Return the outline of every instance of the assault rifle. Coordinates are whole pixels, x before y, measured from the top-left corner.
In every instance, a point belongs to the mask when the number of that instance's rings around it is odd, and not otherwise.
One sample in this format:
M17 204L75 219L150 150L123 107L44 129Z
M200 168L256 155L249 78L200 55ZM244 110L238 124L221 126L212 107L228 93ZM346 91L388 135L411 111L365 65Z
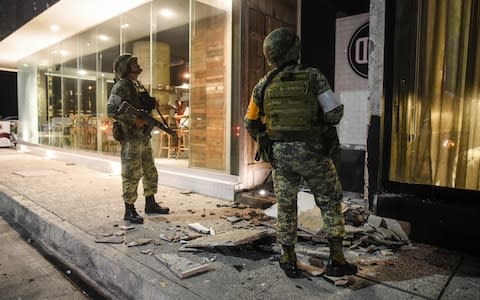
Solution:
M173 136L176 136L176 133L170 128L164 123L159 122L159 121L151 116L147 111L140 109L136 108L124 100L120 105L118 109L118 114L122 114L126 113L128 115L135 116L141 119L146 122L144 129L144 133L149 134L154 127L156 127L160 129Z

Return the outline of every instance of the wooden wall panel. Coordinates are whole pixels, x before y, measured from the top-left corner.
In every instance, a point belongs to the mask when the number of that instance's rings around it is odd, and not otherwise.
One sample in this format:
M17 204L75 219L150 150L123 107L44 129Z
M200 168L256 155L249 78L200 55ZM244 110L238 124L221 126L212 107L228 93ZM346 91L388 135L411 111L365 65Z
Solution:
M246 73L246 78L241 90L241 99L243 108L242 113L245 115L251 93L256 82L268 72L269 68L263 56L263 40L267 34L276 28L284 26L296 29L297 15L297 0L249 0L244 2L247 6L244 10L246 11L244 24L248 24L241 30L245 30L247 39L242 47L243 57L247 58L247 62L246 67L241 71ZM251 177L248 170L250 165L259 165L254 160L256 149L255 143L245 130L244 132L244 159L246 167L241 172L242 182L248 182L247 177ZM264 167L269 167L269 164Z
M191 84L191 112L190 153L192 167L225 170L226 162L226 142L225 138L226 118L226 101L225 86L226 82L225 53L225 38L226 19L225 15L218 15L195 23L195 33L192 37Z

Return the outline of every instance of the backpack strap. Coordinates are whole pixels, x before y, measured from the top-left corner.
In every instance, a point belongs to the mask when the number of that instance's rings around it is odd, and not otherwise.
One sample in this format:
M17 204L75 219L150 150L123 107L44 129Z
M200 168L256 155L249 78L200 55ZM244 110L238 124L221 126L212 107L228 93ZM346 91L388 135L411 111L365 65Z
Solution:
M290 61L280 66L269 74L268 74L264 84L261 89L259 93L260 104L259 107L261 108L262 114L264 110L263 108L263 104L265 92L266 89L276 75L278 75L284 69L288 66L295 64L297 63L293 61Z

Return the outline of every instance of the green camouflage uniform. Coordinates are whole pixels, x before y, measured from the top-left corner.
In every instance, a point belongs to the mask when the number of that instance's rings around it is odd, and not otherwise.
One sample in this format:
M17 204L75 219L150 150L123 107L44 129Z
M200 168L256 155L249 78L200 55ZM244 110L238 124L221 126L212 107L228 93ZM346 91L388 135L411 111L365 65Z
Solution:
M290 141L272 141L272 146L267 158L263 152L263 161L270 161L272 165L272 176L274 184L274 191L278 201L277 238L277 242L283 245L295 245L297 237L297 198L298 188L302 178L306 181L315 198L316 205L321 209L326 231L329 237L345 237L344 220L341 208L342 192L342 187L332 158L338 148L338 139L335 127L329 125L327 131L321 136L308 136L302 139ZM257 141L261 140L266 134L265 129L263 101L259 93L266 82L267 75L254 86L245 120L245 126L250 135ZM327 79L317 68L307 68L313 75L317 84L317 95L330 89ZM336 109L328 113L328 118L340 120L343 115L343 104ZM291 64L284 68L284 72L298 67L298 64Z
M143 128L139 128L134 125L134 117L116 114L121 101L127 101L135 107L141 108L141 103L139 95L139 88L134 82L127 78L122 78L113 86L107 107L108 115L120 122L125 137L121 142L122 185L123 191L123 200L129 204L133 204L137 198L137 190L140 179L142 179L145 197L153 195L157 192L158 174L154 162L152 149L150 140L151 136L144 133Z

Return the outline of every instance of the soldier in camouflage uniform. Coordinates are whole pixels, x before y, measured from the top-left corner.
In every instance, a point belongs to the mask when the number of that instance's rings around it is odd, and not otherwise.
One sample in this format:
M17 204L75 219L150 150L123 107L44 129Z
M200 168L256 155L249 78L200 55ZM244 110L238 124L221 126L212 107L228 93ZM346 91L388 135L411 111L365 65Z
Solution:
M257 160L262 159L271 162L275 194L278 200L277 240L282 246L282 254L279 264L288 277L298 277L302 274L297 267L295 250L297 223L297 192L302 179L306 181L314 196L316 204L321 209L330 247L330 259L326 268L326 274L332 276L351 275L357 273L357 267L345 261L342 243L345 235L344 220L341 208L342 189L332 157L338 147L338 139L334 125L339 123L343 115L343 105L339 103L332 91L326 78L318 69L302 67L298 62L301 44L295 31L287 28L277 28L264 39L263 50L268 63L274 68L256 84L253 90L245 118L245 126L250 135L256 140L258 145Z
M132 223L143 223L143 219L136 211L134 205L137 198L137 190L140 179L142 180L146 202L145 209L145 213L151 213L168 214L169 209L162 207L155 202L154 194L157 192L158 174L154 162L150 138L150 133L144 132L144 127L146 123L138 117L118 114L118 108L122 101L126 101L136 108L141 109L152 110L158 104L154 103L145 104L145 100L140 96L140 92L145 92L144 88L137 79L142 70L138 63L137 58L130 54L122 54L116 58L113 65L116 82L112 89L107 106L108 115L117 121L120 126L113 131L120 132L121 154L123 199L125 203L125 212L124 219Z

